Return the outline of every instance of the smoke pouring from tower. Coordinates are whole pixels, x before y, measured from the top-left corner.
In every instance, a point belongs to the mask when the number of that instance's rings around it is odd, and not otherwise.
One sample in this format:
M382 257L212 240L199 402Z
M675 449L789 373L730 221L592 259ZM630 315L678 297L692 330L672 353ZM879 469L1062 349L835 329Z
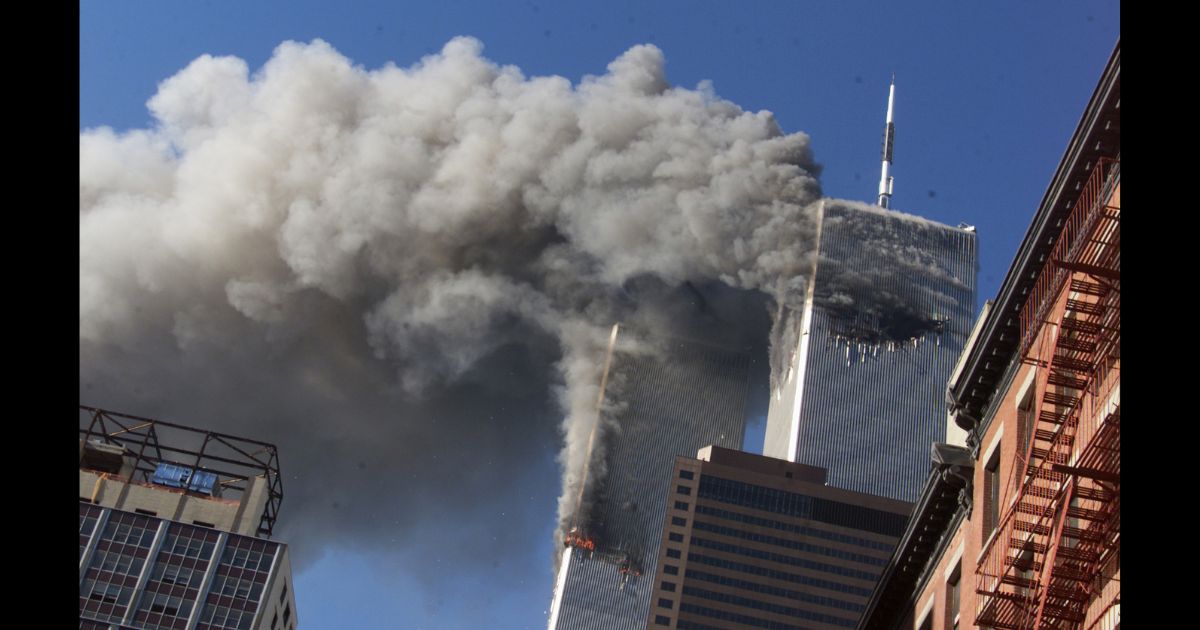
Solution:
M408 531L454 527L475 531L488 552L459 537L461 554L489 553L532 523L492 526L512 486L537 475L526 463L548 448L559 448L563 475L560 520L569 518L592 430L605 345L614 321L664 333L705 330L741 344L766 337L764 299L780 314L800 305L812 256L818 169L804 133L783 134L769 112L748 112L718 97L706 82L691 90L668 85L660 50L638 45L576 85L560 77L524 77L517 68L488 62L475 39L458 38L412 67L357 67L323 41L283 43L253 75L239 58L202 56L162 83L149 103L153 127L118 133L104 127L80 133L80 399L84 402L279 442L285 475L282 533L302 554L333 538L350 544L403 546Z

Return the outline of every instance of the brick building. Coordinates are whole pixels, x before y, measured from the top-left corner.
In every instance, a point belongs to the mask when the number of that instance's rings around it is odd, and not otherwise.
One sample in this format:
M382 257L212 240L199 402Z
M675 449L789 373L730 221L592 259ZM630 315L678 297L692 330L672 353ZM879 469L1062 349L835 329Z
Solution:
M985 310L946 389L960 444L935 444L933 466L911 518L858 627L862 629L1039 628L1116 629L1120 624L1120 46L1118 42L995 300Z

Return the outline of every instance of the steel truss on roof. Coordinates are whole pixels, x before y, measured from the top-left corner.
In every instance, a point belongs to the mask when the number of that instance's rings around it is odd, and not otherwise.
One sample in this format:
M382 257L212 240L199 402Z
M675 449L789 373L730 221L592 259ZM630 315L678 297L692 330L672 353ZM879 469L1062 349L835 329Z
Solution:
M258 528L258 534L270 537L277 519L283 495L277 448L273 444L195 428L168 422L80 405L80 437L83 441L117 446L123 449L126 457L133 458L133 469L126 481L150 484L159 463L168 463L187 466L217 474L220 489L239 498L248 490L250 478L263 477L267 480L268 497Z

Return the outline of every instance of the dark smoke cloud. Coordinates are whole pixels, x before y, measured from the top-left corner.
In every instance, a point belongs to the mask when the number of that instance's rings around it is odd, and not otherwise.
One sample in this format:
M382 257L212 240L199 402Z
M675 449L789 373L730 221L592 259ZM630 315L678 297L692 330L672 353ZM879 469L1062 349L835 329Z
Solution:
M203 56L163 83L149 102L154 128L120 133L101 127L80 134L80 401L275 441L281 448L286 494L280 533L306 562L329 542L373 548L407 545L419 531L454 532L455 545L437 552L450 563L511 553L522 532L541 527L524 519L512 488L536 481L547 452L559 452L563 517L578 494L609 327L617 320L647 331L720 334L737 344L764 337L764 310L799 306L811 261L814 203L821 195L806 135L782 133L769 112L747 113L702 84L694 91L668 85L660 50L636 46L611 63L605 73L573 84L560 77L524 77L518 69L486 61L476 40L460 37L411 68L362 69L322 42L285 44L253 75L239 58ZM759 317L748 317L740 305L748 295Z

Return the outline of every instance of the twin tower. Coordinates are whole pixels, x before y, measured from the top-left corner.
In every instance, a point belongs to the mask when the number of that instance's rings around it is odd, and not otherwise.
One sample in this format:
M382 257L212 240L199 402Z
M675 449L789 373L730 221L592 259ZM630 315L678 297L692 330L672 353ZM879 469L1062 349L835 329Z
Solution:
M822 200L818 214L817 249L802 310L780 313L786 346L777 349L763 450L763 455L826 469L828 486L909 502L916 500L928 471L931 443L946 440L945 386L969 336L976 296L977 244L974 228L948 226L890 210L893 86L890 92L878 205L831 199ZM670 341L661 353L612 357L612 369L620 373L621 388L604 394L620 399L610 420L621 428L605 444L606 475L590 515L595 548L565 547L559 561L549 621L550 630L629 630L646 628L659 576L655 576L676 455L692 457L705 445L742 450L751 359L743 353L694 342Z

